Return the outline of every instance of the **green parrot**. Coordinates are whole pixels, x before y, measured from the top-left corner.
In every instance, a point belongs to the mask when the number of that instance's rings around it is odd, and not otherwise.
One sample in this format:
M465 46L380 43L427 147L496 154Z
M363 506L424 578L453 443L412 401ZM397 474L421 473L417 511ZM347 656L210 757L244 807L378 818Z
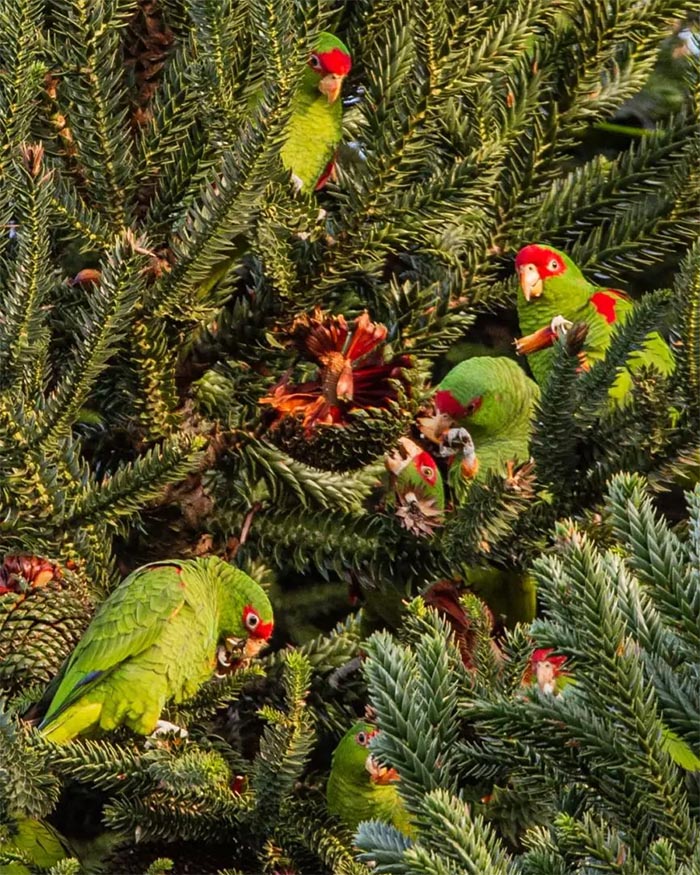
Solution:
M49 869L60 861L73 855L69 849L67 841L48 823L35 819L23 817L2 825L0 837L0 857L18 855L33 866L42 869ZM0 871L10 873L23 873L31 871L18 861L1 865Z
M532 409L539 395L539 388L511 358L484 356L465 360L450 370L436 388L433 398L435 415L417 420L425 437L441 445L441 454L451 455L455 442L462 446L462 460L458 466L453 458L448 474L448 481L459 497L460 485L475 479L482 479L490 472L511 475L513 463L528 461Z
M378 733L377 728L366 722L359 721L352 726L340 741L333 754L331 771L327 785L327 806L330 813L335 815L354 831L361 821L374 819L388 822L409 837L413 837L415 832L396 786L399 777L395 770L380 766L368 750L369 741Z
M322 32L310 57L298 90L293 100L294 108L289 123L286 140L280 152L283 165L291 171L293 180L299 189L307 191L321 188L332 174L333 158L342 135L342 102L339 98L343 81L352 68L351 54L345 44L331 33Z
M136 733L149 734L157 728L162 709L167 701L181 702L193 696L219 666L230 668L229 652L235 648L242 649L243 660L253 657L265 644L273 631L273 616L270 601L259 585L244 573L215 556L194 560L168 560L143 566L130 574L101 605L84 635L61 669L55 693L39 728L51 742L64 743L81 736L126 725Z
M417 535L428 535L443 522L445 503L444 486L439 468L431 455L408 437L401 437L398 442L397 448L385 458L386 466L391 475L393 494L387 501L387 505L395 507L395 513L405 528Z
M300 191L320 190L333 175L335 153L342 137L342 100L339 99L344 79L352 68L352 59L348 48L340 39L328 32L321 32L293 100L294 108L288 124L285 141L280 151L281 163L291 174L294 185ZM234 267L239 264L247 249L245 240L234 240L231 254L216 266L200 287L202 293L209 292ZM261 98L257 90L249 101L253 109Z
M553 345L561 329L565 330L569 323L584 322L589 326L582 355L582 369L588 369L592 363L604 357L616 326L624 322L635 304L626 294L618 290L598 287L586 280L578 266L563 252L543 244L531 244L521 249L516 256L515 263L522 292L518 297L517 306L520 329L525 336L515 342L518 353L527 355L534 378L541 384L546 380L552 365ZM621 369L609 393L612 404L623 402L632 385L632 374L644 366L651 366L667 377L674 370L675 364L671 350L657 331L648 333L641 349L632 353L627 360L627 366Z

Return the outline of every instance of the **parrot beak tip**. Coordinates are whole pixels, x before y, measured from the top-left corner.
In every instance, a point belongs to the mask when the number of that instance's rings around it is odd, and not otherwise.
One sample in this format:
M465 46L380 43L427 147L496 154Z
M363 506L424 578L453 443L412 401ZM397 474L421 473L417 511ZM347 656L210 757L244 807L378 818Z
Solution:
M340 95L344 76L336 74L328 74L320 80L318 87L321 93L326 96L329 104L334 104Z

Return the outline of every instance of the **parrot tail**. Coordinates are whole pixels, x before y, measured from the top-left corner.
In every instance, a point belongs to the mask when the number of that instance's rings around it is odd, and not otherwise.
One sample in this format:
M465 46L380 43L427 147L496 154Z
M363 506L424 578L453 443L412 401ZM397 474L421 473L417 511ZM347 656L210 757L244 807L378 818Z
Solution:
M63 744L69 742L93 726L98 725L102 708L102 702L87 702L83 700L65 709L52 718L45 727L41 727L41 732L47 740L57 744Z

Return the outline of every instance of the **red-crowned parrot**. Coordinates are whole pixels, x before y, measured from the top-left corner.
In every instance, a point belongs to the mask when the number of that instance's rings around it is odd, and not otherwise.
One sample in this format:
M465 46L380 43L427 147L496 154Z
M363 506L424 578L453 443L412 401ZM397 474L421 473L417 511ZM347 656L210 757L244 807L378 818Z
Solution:
M334 751L331 770L327 786L327 806L330 813L335 815L354 831L361 821L375 819L390 823L409 837L414 836L414 831L396 785L399 776L395 770L380 766L368 750L369 741L378 733L377 728L366 722L358 721L345 734Z
M515 263L522 293L516 301L520 328L523 335L516 343L517 352L527 355L534 378L541 384L546 380L552 365L553 348L559 330L565 329L568 323L583 322L589 326L583 350L582 365L585 369L605 356L614 329L628 317L635 303L622 291L598 287L586 280L581 271L568 255L550 246L539 244L532 244L522 248L516 256ZM630 354L609 392L612 403L623 401L632 384L631 374L643 366L651 366L664 375L671 374L675 364L670 348L656 330L647 335L641 349Z
M141 735L154 732L166 701L178 703L192 697L217 668L217 661L229 666L225 654L239 649L244 660L253 657L265 644L273 631L273 615L269 599L259 585L243 572L214 556L195 560L169 560L146 565L131 573L103 602L78 645L63 666L57 689L39 728L49 740L62 744L82 735L112 730L123 724Z
M385 464L391 475L393 495L388 496L387 505L395 507L395 513L405 528L417 535L428 535L443 522L445 503L444 486L438 466L431 455L408 437L402 437L398 442L397 448L385 458Z
M437 387L433 399L435 415L418 420L423 435L440 444L443 453L449 453L456 440L462 447L460 464L452 463L449 474L450 485L454 488L458 482L475 478L484 478L488 472L507 474L510 463L526 461L529 457L530 421L533 406L539 395L538 387L514 360L504 357L483 356L467 359L451 369Z
M309 191L322 186L332 173L333 158L342 135L342 101L340 97L343 80L351 70L352 60L347 46L332 33L322 32L319 36L293 101L294 109L289 122L286 140L281 150L281 156L284 166L291 171L294 182L302 190Z
M294 106L280 153L282 164L291 174L296 189L308 192L322 188L333 174L335 153L342 136L342 102L340 95L344 78L351 71L352 59L348 48L340 39L328 32L321 32L293 99ZM245 239L233 239L229 256L214 267L205 281L200 284L201 294L207 293L234 267L239 264L248 249ZM250 102L252 108L259 101L260 95L256 92Z

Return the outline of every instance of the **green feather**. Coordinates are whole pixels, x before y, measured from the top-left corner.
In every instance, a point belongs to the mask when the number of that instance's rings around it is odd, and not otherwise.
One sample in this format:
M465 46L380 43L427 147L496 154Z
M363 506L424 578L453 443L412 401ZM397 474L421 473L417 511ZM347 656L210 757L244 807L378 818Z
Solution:
M21 818L3 827L7 837L0 840L0 857L4 854L16 854L21 855L22 859L39 868L48 869L60 861L72 855L69 849L67 841L51 826L44 822L29 818ZM23 864L17 863L18 868ZM6 872L3 865L2 871ZM23 870L16 868L18 872ZM8 872L13 870L8 868Z
M333 755L331 771L327 786L327 806L330 813L335 815L354 831L362 820L377 819L391 824L408 836L413 836L415 832L395 783L378 784L373 782L366 767L370 752L367 747L358 740L376 731L376 727L364 722L357 722L351 727L338 744Z
M191 697L213 672L218 644L231 635L240 639L249 636L242 617L247 604L256 609L263 623L272 623L272 610L267 596L247 575L215 557L197 560L175 560L147 565L133 572L103 603L63 669L61 681L40 727L49 739L61 743L80 735L113 729L122 724L143 735L153 731L166 701L180 702Z

